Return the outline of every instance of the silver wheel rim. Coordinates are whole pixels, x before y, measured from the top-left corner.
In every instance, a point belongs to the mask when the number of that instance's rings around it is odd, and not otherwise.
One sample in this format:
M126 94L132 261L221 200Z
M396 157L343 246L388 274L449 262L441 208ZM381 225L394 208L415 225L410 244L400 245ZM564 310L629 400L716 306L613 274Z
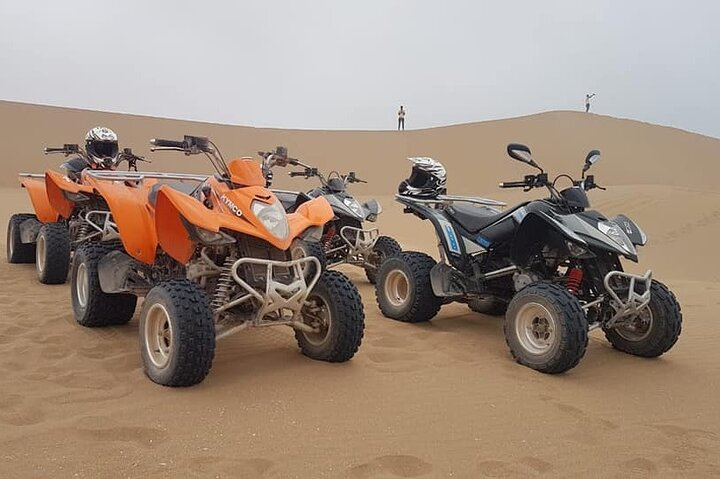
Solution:
M654 321L652 312L649 306L646 306L627 324L622 325L615 328L617 334L627 341L634 342L638 342L647 338L652 330L653 323Z
M36 249L36 264L38 273L42 273L44 269L45 263L46 243L44 235L39 235L37 240Z
M169 315L166 309L162 304L156 303L150 307L146 315L145 320L144 334L146 350L149 358L155 367L160 368L166 367L170 360L172 348L173 334L173 330Z
M308 302L314 306L306 306L306 312L303 316L304 322L309 325L318 329L318 332L313 332L301 331L308 342L315 346L319 346L323 344L330 335L333 326L332 315L326 302L320 296L313 296L308 298Z
M11 258L12 258L14 254L14 236L15 238L14 231L14 225L11 225L8 230L7 241L7 245L10 259Z
M83 308L86 307L89 294L89 282L87 268L85 263L80 263L77 270L76 279L76 294L79 305Z
M515 326L516 335L521 345L525 350L534 355L541 355L551 350L555 344L558 335L557 330L557 321L547 308L540 304L535 302L531 302L522 306L516 315Z
M391 304L396 307L401 307L406 303L410 294L410 283L408 277L402 270L397 269L392 271L387 275L384 288L386 297Z

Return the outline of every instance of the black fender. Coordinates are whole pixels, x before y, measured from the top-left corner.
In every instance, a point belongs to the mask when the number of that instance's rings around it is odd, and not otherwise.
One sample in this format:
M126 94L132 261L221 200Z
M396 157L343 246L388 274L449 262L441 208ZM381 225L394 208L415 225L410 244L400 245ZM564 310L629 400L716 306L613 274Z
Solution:
M465 271L467 265L465 261L466 252L464 243L460 235L451 222L442 211L420 204L398 200L401 203L405 205L407 210L422 219L428 220L432 223L439 241L442 248L447 259L450 264L461 271Z
M535 245L542 244L547 244L554 247L563 249L567 248L561 240L571 241L579 246L586 247L588 246L584 239L558 221L543 211L529 211L523 218L516 232L510 254L512 263L519 265L527 265L531 255L536 252Z

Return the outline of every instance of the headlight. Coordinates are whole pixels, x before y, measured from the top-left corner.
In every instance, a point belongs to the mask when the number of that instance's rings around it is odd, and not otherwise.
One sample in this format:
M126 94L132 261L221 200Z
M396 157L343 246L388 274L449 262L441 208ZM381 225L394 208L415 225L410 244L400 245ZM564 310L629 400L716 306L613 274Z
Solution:
M272 204L269 204L256 200L251 203L251 209L253 213L270 232L274 236L280 239L287 239L289 232L289 227L286 213L279 200Z
M598 229L624 250L631 254L635 255L636 251L631 241L617 224L611 221L603 221L598 223Z
M580 246L573 242L567 240L566 244L569 252L571 256L578 258L585 256L588 252L588 250L581 246Z
M349 197L343 198L343 203L355 214L360 217L364 217L365 215L364 211L362 207L356 199Z

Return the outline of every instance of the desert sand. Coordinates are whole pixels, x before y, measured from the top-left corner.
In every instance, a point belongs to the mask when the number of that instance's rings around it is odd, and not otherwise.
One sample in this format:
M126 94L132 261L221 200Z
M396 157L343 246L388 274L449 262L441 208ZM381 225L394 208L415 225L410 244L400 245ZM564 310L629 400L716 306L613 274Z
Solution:
M598 147L604 156L592 171L608 190L591 192L594 207L610 215L622 212L637 221L649 236L649 244L640 251L640 265L626 264L633 271L652 270L677 293L684 315L683 333L674 349L655 361L632 357L613 350L600 332L593 332L585 358L576 369L559 376L542 375L512 362L502 335L502 319L473 313L463 305L447 305L430 324L410 325L384 319L375 304L374 291L360 270L342 269L358 284L365 305L366 329L362 347L353 360L344 364L317 363L299 354L289 329L249 330L221 341L211 373L200 386L172 390L150 382L141 371L136 318L123 328L87 329L74 323L67 285L45 287L37 282L33 265L0 265L0 477L44 478L51 477L325 477L372 478L415 477L720 477L720 321L720 257L716 248L720 225L720 141L670 128L578 112L551 112L520 118L403 132L307 131L247 128L0 102L0 137L3 147L0 181L0 215L3 231L11 213L31 211L28 197L16 181L16 172L58 167L61 156L42 156L42 147L80 141L89 127L102 124L117 130L122 144L154 160L143 169L189 172L210 172L207 161L174 153L149 154L147 140L152 137L174 138L186 133L211 136L228 156L244 156L279 145L289 146L290 154L322 167L355 172L369 183L352 187L358 197L379 197L385 209L378 226L408 249L425 250L438 258L431 226L403 213L391 196L408 172L407 155L434 156L448 167L450 193L480 195L515 203L526 197L523 193L497 190L498 181L520 179L528 168L507 158L504 145L512 141L529 144L538 162L551 172L578 174L587 150ZM276 173L278 187L308 189L312 184Z

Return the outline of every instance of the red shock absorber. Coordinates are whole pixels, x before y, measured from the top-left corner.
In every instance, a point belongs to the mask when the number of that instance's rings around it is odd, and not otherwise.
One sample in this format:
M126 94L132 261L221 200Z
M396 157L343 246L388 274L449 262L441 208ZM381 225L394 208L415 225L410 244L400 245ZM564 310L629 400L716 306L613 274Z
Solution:
M583 272L581 268L573 267L568 269L567 276L566 287L572 294L577 295L579 289L583 278Z
M335 226L331 224L332 225L329 225L328 229L323 239L324 247L327 251L331 246L333 240L336 234L336 230Z

